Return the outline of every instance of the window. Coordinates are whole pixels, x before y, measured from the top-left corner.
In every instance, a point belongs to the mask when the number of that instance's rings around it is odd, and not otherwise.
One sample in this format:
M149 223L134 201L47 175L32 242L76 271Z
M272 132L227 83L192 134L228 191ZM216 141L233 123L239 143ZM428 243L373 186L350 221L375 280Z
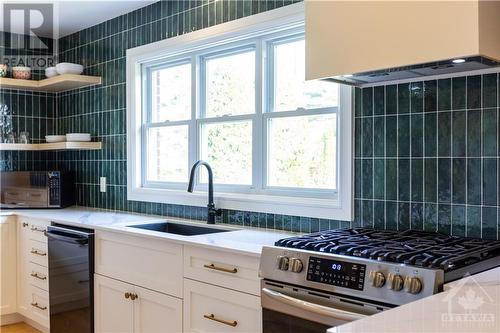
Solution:
M203 193L186 195L185 190L191 165L199 158L208 161L213 169L218 205L227 208L321 217L350 219L352 215L351 182L343 177L351 177L351 90L329 81L305 81L305 42L302 22L295 22L286 26L265 24L265 29L240 29L247 32L239 34L235 28L208 38L206 33L197 32L160 42L162 47L147 45L145 50L135 49L128 53L129 79L129 111L128 152L133 159L129 170L128 196L133 199L196 205L207 205ZM200 171L197 189L203 190L207 175ZM225 25L239 25L233 22Z

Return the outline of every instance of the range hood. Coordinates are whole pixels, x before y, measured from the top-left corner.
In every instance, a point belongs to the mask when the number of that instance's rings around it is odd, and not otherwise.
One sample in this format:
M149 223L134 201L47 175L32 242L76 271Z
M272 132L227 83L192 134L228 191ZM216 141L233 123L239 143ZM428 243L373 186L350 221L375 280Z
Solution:
M306 0L306 79L326 79L357 86L389 81L411 79L494 68L500 66L500 1L467 0L461 1L344 1Z

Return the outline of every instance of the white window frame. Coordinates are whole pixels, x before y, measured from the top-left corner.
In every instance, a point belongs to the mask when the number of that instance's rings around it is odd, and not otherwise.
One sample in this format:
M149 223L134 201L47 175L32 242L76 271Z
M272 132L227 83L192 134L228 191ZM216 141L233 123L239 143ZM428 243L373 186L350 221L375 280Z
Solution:
M128 156L127 171L127 199L132 200L196 206L207 206L207 197L205 186L198 186L194 193L188 193L183 183L172 183L167 190L164 183L145 182L142 161L144 157L143 116L144 101L143 96L143 64L166 59L189 59L185 54L186 50L194 51L207 49L207 44L215 50L222 45L275 32L277 27L283 30L288 30L303 27L304 21L304 3L300 3L273 10L139 47L127 50L127 152ZM266 194L248 192L244 193L226 191L224 186L216 186L215 201L219 208L344 220L353 220L353 141L352 88L345 86L341 86L337 116L337 198L289 196L285 191L281 194L280 188L273 188ZM262 139L254 141L252 163L258 163L262 168L266 167L265 156L262 161L256 159L255 149L264 149L267 137L258 121L253 121L252 135ZM295 113L303 115L299 111L284 111L259 115L270 105L260 105L256 104L256 115L246 115L245 118L261 116L264 121L271 117ZM266 66L257 56L256 63L256 101L267 100L261 94L269 89L259 89L257 82L261 81L262 69ZM210 123L210 119L199 119L195 117L196 121L188 120L190 132L194 130L196 141L190 140L189 145L197 145L201 138L199 121ZM262 169L253 167L253 179L257 179L259 185L265 184ZM199 102L196 96L192 96L193 116L199 109ZM190 149L189 161L195 160L200 152L196 149ZM317 109L306 112L308 114L323 114L326 110ZM199 68L192 74L195 79ZM264 47L261 43L256 47ZM217 121L223 120L219 117Z

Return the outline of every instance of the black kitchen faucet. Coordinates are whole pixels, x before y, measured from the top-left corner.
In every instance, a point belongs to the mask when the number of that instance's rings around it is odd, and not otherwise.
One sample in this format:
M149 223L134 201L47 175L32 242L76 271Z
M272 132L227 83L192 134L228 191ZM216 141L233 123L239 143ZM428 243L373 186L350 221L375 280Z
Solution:
M187 191L191 193L193 192L196 169L201 165L205 166L208 172L208 203L207 208L208 212L207 223L210 224L215 224L216 216L220 216L222 213L222 209L216 209L214 202L213 193L213 174L211 166L206 162L202 160L198 160L193 166L190 173L190 177Z

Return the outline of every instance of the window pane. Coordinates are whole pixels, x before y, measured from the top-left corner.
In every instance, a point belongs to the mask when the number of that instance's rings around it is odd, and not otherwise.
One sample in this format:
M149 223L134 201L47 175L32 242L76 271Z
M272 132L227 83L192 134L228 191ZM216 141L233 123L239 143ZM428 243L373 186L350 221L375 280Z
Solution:
M252 126L251 121L241 121L239 122L228 122L212 124L206 124L202 126L202 158L210 163L213 169L215 182L221 184L252 184ZM202 181L206 182L206 176L203 176Z
M187 182L188 166L188 125L172 126L157 128L153 128L149 129L148 137L147 158L147 180L152 181Z
M153 122L162 122L168 120L173 121L191 119L191 64L184 64L152 71L151 76L151 98L152 116L151 118Z
M305 82L305 45L304 40L301 40L282 44L279 44L274 47L275 61L275 111L290 111L295 110L300 107L308 109L315 108L332 107L338 105L338 84L318 80Z
M237 115L238 114L247 114L255 112L255 52L252 51L216 58L206 60L206 113L207 117L221 116L227 114Z
M287 187L336 189L336 114L327 115L275 118L269 120L269 129L268 182L269 186Z

